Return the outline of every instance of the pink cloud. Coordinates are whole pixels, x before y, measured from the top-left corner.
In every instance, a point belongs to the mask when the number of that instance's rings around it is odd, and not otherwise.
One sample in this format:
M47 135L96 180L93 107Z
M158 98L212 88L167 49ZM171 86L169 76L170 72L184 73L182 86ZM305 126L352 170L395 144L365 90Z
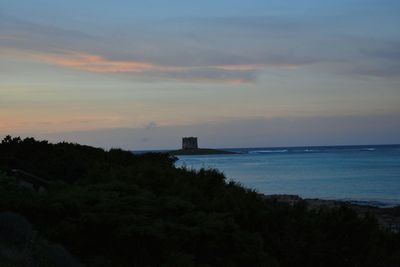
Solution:
M147 71L152 71L156 70L161 71L166 71L172 69L172 68L146 62L127 60L128 61L115 60L111 60L99 55L95 55L86 53L76 52L71 52L64 54L35 54L32 56L35 60L48 63L70 68L91 72L104 73L115 73L119 72L134 73L139 73Z
M222 83L235 84L254 82L256 72L266 68L284 68L288 69L297 68L299 65L287 64L229 64L215 65L193 66L182 66L164 65L150 62L133 60L113 60L101 55L74 51L62 51L58 53L28 52L25 50L24 55L38 62L50 64L72 69L88 72L109 74L116 73L128 73L145 75L143 77L147 77L169 80L177 80L187 82Z

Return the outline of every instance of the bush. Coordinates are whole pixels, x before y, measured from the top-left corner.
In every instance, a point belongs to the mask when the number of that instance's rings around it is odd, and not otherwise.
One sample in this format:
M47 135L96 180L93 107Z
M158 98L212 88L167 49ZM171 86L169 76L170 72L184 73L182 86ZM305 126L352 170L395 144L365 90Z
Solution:
M10 168L17 168L50 181L46 194L40 194L20 188L13 178L0 173L0 212L17 212L26 217L43 237L64 247L88 266L292 266L400 266L400 236L380 229L373 217L360 218L351 210L346 208L311 210L303 203L293 206L266 200L260 195L233 182L227 182L224 175L216 170L191 170L174 167L175 158L167 154L154 153L141 155L135 155L129 152L115 149L109 151L68 143L50 144L45 141L7 137L0 145L0 165L6 172ZM57 262L58 266L71 257L66 251L41 240L36 247L34 255L45 255L41 263ZM17 228L28 234L31 228L23 223ZM22 245L27 235L22 235L15 239Z
M21 215L9 212L0 213L0 265L3 266L17 267L36 266L44 267L48 266L73 267L78 267L82 265L75 259L62 247L51 243L37 236L36 232L34 232L31 224L23 217Z

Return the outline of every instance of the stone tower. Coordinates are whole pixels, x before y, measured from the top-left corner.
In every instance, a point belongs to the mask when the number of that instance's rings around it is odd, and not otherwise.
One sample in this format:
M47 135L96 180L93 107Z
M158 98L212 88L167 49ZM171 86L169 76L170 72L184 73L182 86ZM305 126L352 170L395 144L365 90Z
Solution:
M197 137L183 137L182 140L182 148L183 150L194 149L198 149L198 144Z

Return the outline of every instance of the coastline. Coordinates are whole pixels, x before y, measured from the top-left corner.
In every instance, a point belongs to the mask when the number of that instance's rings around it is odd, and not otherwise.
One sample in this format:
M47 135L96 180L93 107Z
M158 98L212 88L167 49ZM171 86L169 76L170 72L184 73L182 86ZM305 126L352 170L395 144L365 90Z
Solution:
M182 149L170 151L167 153L178 156L179 155L217 155L222 154L220 155L229 154L237 154L236 152L218 149L198 148L196 149Z
M365 204L358 204L351 201L343 200L327 200L315 198L311 199L307 198L302 198L298 195L278 194L268 195L262 194L265 199L268 200L286 203L290 205L299 204L297 203L305 202L308 208L312 210L316 210L322 208L337 208L345 206L355 211L359 216L363 217L368 214L373 215L377 220L379 224L382 228L386 229L395 233L400 233L400 205L392 207L381 207L370 205L368 205L366 201Z

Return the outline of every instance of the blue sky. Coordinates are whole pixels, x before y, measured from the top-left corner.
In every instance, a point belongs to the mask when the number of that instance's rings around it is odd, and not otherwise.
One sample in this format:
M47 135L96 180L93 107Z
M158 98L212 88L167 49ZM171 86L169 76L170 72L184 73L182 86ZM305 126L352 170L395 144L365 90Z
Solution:
M56 141L63 140L81 142L104 147L119 146L132 149L175 148L183 135L198 135L203 146L218 147L350 144L383 143L400 143L400 45L400 1L355 0L322 2L318 1L117 1L95 0L78 1L32 0L21 1L1 0L0 5L0 134L31 135Z

